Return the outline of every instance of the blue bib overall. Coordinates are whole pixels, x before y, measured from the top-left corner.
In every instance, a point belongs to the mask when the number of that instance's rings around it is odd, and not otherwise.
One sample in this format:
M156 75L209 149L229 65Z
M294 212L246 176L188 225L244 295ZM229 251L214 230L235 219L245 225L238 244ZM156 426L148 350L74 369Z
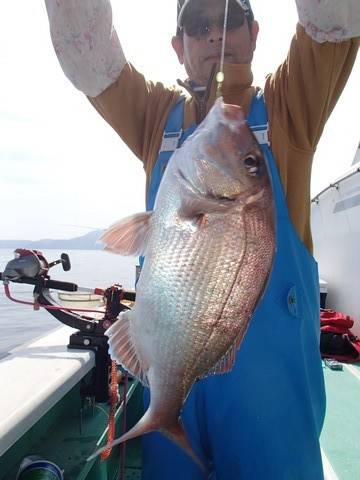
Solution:
M325 392L319 346L319 293L317 264L299 238L290 220L282 186L271 150L267 142L261 145L269 166L276 208L276 251L273 268L267 289L254 314L247 333L237 354L236 362L231 373L209 377L196 383L185 403L182 413L184 425L194 450L211 468L210 480L323 480L323 475L319 439L325 412ZM177 446L157 432L143 435L143 480L202 480L206 478L197 465ZM170 146L179 139L178 146L196 129L195 125L182 134L183 109L184 101L179 101L170 113L164 135L165 150L160 153L153 172L146 208L152 209L163 172L172 153ZM253 130L262 132L268 121L263 95L259 94L252 102L248 123ZM149 400L149 393L145 388L145 405Z

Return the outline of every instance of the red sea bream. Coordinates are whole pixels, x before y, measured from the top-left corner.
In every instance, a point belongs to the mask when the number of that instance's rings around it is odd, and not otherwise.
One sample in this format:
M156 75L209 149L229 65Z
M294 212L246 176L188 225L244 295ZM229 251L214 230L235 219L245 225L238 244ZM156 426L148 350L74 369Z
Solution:
M101 239L107 249L122 255L146 255L137 289L136 302L132 310L120 314L118 321L107 331L111 357L150 388L150 404L142 419L128 432L115 442L119 443L157 429L181 446L196 459L181 422L181 409L194 382L207 375L225 373L231 369L238 348L245 334L253 312L265 289L273 261L275 240L273 199L267 168L262 152L246 122L242 109L233 105L227 105L219 98L200 126L173 155L164 174L157 196L154 211L135 215L119 222L109 229Z

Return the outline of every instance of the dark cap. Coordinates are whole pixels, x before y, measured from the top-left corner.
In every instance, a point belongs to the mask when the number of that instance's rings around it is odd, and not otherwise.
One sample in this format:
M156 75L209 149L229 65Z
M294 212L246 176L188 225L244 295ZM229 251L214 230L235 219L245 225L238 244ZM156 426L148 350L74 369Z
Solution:
M197 0L177 0L177 24L178 28L181 27L181 21L184 13L189 4L190 4ZM232 0L234 1L239 4L239 5L246 13L250 22L254 21L254 17L252 9L250 4L250 0Z

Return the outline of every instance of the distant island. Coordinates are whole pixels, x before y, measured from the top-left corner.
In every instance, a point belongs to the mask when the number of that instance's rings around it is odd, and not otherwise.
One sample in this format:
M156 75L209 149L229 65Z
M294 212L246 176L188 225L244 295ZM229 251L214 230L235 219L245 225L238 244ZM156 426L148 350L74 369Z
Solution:
M96 243L96 242L104 230L94 230L82 236L69 239L43 239L35 241L25 240L0 240L0 248L7 249L13 248L44 249L70 249L89 250L99 250L103 249L103 245Z

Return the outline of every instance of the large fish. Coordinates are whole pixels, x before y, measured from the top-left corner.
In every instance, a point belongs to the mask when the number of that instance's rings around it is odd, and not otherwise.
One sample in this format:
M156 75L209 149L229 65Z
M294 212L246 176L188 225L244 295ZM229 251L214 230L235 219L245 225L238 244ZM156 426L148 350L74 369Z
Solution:
M111 357L150 388L150 405L145 414L133 428L114 443L119 443L151 431L158 430L181 446L198 462L181 423L180 415L183 404L194 382L210 374L229 372L234 362L236 352L244 336L253 312L264 290L271 269L274 251L274 214L271 187L263 154L248 126L241 107L224 104L220 98L196 131L171 158L159 188L154 211L135 215L119 222L109 229L101 239L108 249L123 255L146 255L137 289L136 302L133 310L121 313L118 320L107 332Z

